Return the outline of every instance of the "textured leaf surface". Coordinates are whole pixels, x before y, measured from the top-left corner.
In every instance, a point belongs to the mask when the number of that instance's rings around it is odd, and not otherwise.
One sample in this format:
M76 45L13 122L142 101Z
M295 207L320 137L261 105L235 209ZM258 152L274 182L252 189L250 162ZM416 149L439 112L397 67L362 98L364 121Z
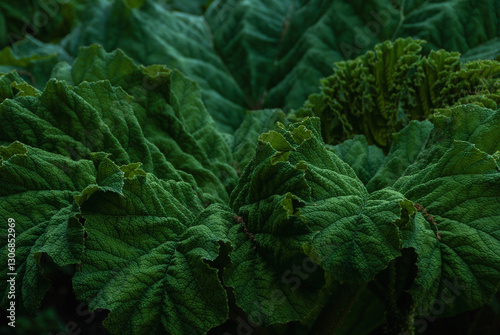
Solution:
M340 144L335 146L327 145L327 148L334 152L336 155L349 165L353 169L360 180L366 185L381 167L386 157L381 149L374 145L368 145L365 137L361 135L362 136L355 136L353 139L347 140Z
M178 169L193 176L202 187L217 189L217 192L224 193L218 185L222 183L228 192L235 186L237 176L232 164L233 159L230 151L201 100L199 88L195 83L187 79L176 71L172 71L162 66L138 67L119 50L108 54L100 47L95 45L87 48L81 48L79 56L70 67L62 62L54 71L54 76L62 79L76 86L84 81L92 82L108 79L113 86L119 86L135 99L130 102L145 138L159 149L166 159Z
M331 73L331 63L357 57L382 41L405 37L423 38L428 41L425 52L441 48L466 53L469 60L481 57L493 58L498 55L499 13L494 2L465 0L455 4L451 1L393 1L389 0L363 1L336 1L312 0L305 1L279 0L217 0L202 6L203 1L171 1L97 0L88 3L82 14L79 6L74 11L79 23L61 43L70 54L76 56L79 46L100 43L109 51L120 48L142 65L165 64L170 68L177 68L197 81L203 89L203 99L219 127L226 132L233 132L242 121L245 109L282 108L288 110L301 107L309 94L316 92L319 80Z
M38 263L42 252L48 253L58 265L80 263L73 283L81 301L91 301L91 308L102 307L113 311L105 324L114 333L136 333L203 334L227 320L228 306L226 293L219 280L217 271L207 264L218 256L220 241L227 241L227 230L233 215L229 209L217 204L229 198L226 189L215 173L225 172L224 158L231 158L230 151L202 104L197 86L179 74L159 66L139 68L120 52L105 54L99 46L82 50L90 58L77 59L72 68L62 62L56 71L70 83L51 78L43 93L28 85L14 72L0 77L2 100L0 107L0 119L5 132L1 132L0 143L8 145L0 149L1 157L0 166L2 189L0 208L2 219L13 217L23 226L18 231L17 250L20 263L18 272L22 281L23 305L31 314L36 311L48 287ZM230 177L237 174L228 164L225 185L231 185ZM1 257L6 262L8 246L1 244ZM145 87L144 82L149 80L158 85ZM14 141L16 139L29 143L29 147ZM1 304L5 307L8 302L5 294ZM140 306L146 313L134 313ZM139 169L142 161L145 170Z
M430 134L434 126L430 121L417 121L413 120L403 130L393 135L392 145L390 150L382 165L375 174L369 181L366 186L370 192L381 189L385 187L392 186L397 179L402 176L408 167L415 162L420 152L424 149Z
M369 144L376 144L388 152L390 147L393 133L402 129L412 120L419 120L427 118L438 108L470 102L466 99L476 99L487 104L495 104L499 91L498 78L500 71L500 63L495 61L478 61L462 65L458 53L441 50L436 52L432 51L427 57L422 57L422 41L408 38L391 42L387 41L376 46L374 52L368 52L364 55L350 61L336 63L333 75L322 80L322 92L311 96L305 105L304 109L297 112L297 116L312 115L320 117L323 125L322 131L327 143L335 144L356 134L364 134Z
M82 58L78 59L71 70L62 63L56 71L63 78L67 78L76 87L69 87L67 83L53 79L47 83L46 88L40 96L16 96L14 100L5 101L0 107L0 115L6 131L0 134L0 142L9 143L16 140L76 159L84 158L89 159L91 151L105 151L113 155L113 159L119 165L142 162L145 170L165 179L184 180L198 185L206 192L226 201L237 177L233 165L230 151L204 107L196 85L176 72L157 66L140 69L119 51L108 55L99 47L95 46L82 50ZM4 90L9 90L7 81ZM108 76L112 82L104 81ZM124 89L130 91L131 97Z
M45 252L60 266L77 263L83 248L83 231L81 225L72 215L74 202L73 198L89 184L96 184L96 169L91 161L73 161L66 157L50 153L16 142L8 146L0 146L0 217L4 223L11 217L16 221L15 232L16 247L15 251L16 267L16 306L33 314L37 311L43 297L49 287L49 283L43 276L43 271L39 263L41 253ZM6 265L8 256L7 233L7 224L1 226L2 236L6 236L0 243L0 260ZM0 277L2 281L0 289L3 293L1 305L5 310L8 306L7 293L9 289L7 271L3 271ZM106 187L105 179L100 183Z
M285 123L285 114L279 110L260 110L258 111L248 111L245 116L245 119L235 133L231 141L231 149L240 174L254 156L259 136L263 133L275 128L277 122Z
M272 305L276 310L265 318L265 323L284 322L303 318L319 299L312 292L320 292L322 275L317 263L335 280L354 282L369 281L377 272L386 267L388 262L399 254L399 242L397 227L393 223L400 215L399 201L404 199L398 192L387 190L369 195L364 186L349 166L325 148L319 132L320 126L318 119L307 119L286 129L282 126L260 136L256 155L244 172L237 187L231 195L232 207L244 224L235 224L230 231L229 238L235 243L234 260L225 274L226 282L234 288L237 302L248 313L258 313L253 303L255 298L264 303L277 292L287 297ZM298 269L305 272L302 280L296 277Z
M218 254L220 240L224 239L231 213L220 205L213 205L204 212L204 208L216 200L208 198L202 200L194 186L184 182L166 181L157 178L150 174L140 174L133 176L124 176L123 195L99 189L81 204L81 211L85 221L85 231L88 236L85 241L85 250L79 267L73 281L76 294L81 301L90 300L90 308L105 308L112 311L104 323L112 333L157 334L202 334L227 320L228 306L226 293L217 276L217 271L209 266L206 261L214 261Z
M400 191L410 200L423 207L415 215L408 225L402 228L403 247L414 247L419 257L418 262L419 271L415 283L410 291L417 305L417 313L424 314L436 298L445 304L442 315L453 315L462 311L476 308L487 302L500 286L500 237L498 227L500 211L500 174L497 158L499 147L499 112L471 105L466 105L445 110L436 117L435 126L429 141L429 148L422 152L416 161L394 185L394 189Z
M204 88L204 101L216 121L223 130L229 131L237 127L242 120L245 102L244 94L214 50L211 33L203 17L174 12L158 3L147 0L137 7L126 6L121 0L101 1L88 7L81 18L82 23L75 28L65 39L62 44L71 54L76 55L79 46L99 43L108 51L120 48L125 51L128 55L142 64L148 65L155 64L165 64L171 69L177 68L187 75L196 79L199 84Z
M14 44L12 47L6 48L0 51L0 72L5 73L15 70L28 82L39 89L43 89L46 83L51 76L52 70L57 63L61 61L71 61L72 59L62 47L58 45L47 43L43 43L29 36L24 39Z
M83 0L63 1L47 1L22 0L13 2L0 2L0 49L13 44L18 41L23 39L24 36L37 35L45 41L60 38L68 34L71 28L71 20L74 19ZM92 0L88 1L89 4Z

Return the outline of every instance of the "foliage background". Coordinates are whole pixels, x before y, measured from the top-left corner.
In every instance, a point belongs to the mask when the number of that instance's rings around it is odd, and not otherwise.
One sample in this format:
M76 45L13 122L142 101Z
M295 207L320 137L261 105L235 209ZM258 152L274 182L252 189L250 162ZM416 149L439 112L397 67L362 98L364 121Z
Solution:
M496 59L500 54L500 4L497 0L465 1L387 1L383 0L359 1L286 0L282 1L249 0L245 1L231 0L223 1L109 0L47 1L24 0L13 2L1 1L0 10L0 73L16 68L25 80L42 90L52 73L53 67L61 61L73 62L81 46L99 43L109 52L119 47L138 64L146 65L159 64L178 69L196 81L202 89L204 104L229 142L244 119L246 110L258 110L264 108L281 108L286 112L297 111L311 94L320 92L320 79L331 75L333 63L359 57L382 41L403 37L423 38L428 42L422 46L422 55L441 48L462 53L461 62L479 59ZM74 321L83 334L106 334L100 323L106 316L106 311L98 312L92 321L74 297L70 279L75 270L70 266L60 269L47 257L43 261L51 270L46 275L53 283L42 303L40 314L35 318L18 315L18 334L37 334L64 331L64 326ZM497 292L496 300L483 308L427 323L426 334L496 334L500 328L500 296ZM352 313L356 318L346 320L344 333L354 333L357 316L376 306L360 303ZM234 330L235 325L230 322L211 333ZM371 332L377 334L383 332L381 325ZM10 330L2 325L0 332L6 333Z

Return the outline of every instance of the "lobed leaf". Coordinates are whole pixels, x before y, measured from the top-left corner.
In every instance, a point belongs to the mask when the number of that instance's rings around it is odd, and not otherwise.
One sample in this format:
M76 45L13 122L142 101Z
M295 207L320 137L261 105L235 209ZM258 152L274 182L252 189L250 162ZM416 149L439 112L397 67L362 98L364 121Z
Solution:
M442 316L453 315L466 310L474 309L486 303L497 290L500 284L500 247L498 229L498 223L500 211L500 174L497 158L494 154L498 152L499 132L497 131L499 112L471 105L466 105L448 109L436 117L427 149L421 152L416 161L392 187L414 203L422 207L401 230L404 247L413 247L419 256L417 264L419 271L413 287L409 291L416 303L417 313L424 314L437 300L442 306Z
M260 136L256 155L245 170L238 185L231 195L231 207L241 217L229 232L229 238L234 244L234 250L231 255L233 261L224 274L225 283L234 288L237 304L250 314L261 313L263 325L302 319L318 303L325 275L341 282L360 283L368 281L399 254L399 237L395 222L401 215L400 201L404 199L400 193L389 190L385 190L369 195L364 186L349 166L325 148L321 139L319 119L303 120L286 128L282 126ZM264 314L257 308L259 304L271 306ZM270 296L279 302L269 303Z

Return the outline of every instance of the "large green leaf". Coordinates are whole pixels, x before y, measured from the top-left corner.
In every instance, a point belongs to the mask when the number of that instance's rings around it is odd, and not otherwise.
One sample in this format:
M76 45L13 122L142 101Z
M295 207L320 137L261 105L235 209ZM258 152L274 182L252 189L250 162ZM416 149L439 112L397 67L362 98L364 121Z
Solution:
M443 49L465 53L468 60L483 59L492 59L499 55L500 15L497 1L482 0L478 1L448 1L444 0L434 1L418 0L414 1L398 1L401 13L399 17L398 30L394 32L395 36L412 36L421 38L429 42L425 49Z
M461 65L458 53L441 50L422 57L422 41L406 38L391 42L387 41L376 46L374 52L368 52L364 55L350 61L336 63L333 75L322 80L322 92L311 96L305 105L304 109L297 112L297 116L314 115L321 117L323 127L322 131L327 143L335 144L356 134L365 134L369 144L375 144L388 151L391 144L392 134L402 129L412 120L419 120L427 118L438 108L464 103L468 99L476 98L484 104L498 102L499 94L498 77L500 73L500 63L495 61L477 61Z
M472 105L464 105L443 110L436 118L427 149L421 152L416 161L393 186L415 204L417 211L408 224L401 229L403 243L403 247L412 247L417 251L419 272L410 292L417 305L417 313L426 314L429 309L440 310L440 316L452 315L462 311L476 308L486 303L497 290L500 284L500 237L498 226L500 211L500 174L498 162L498 155L500 147L500 112Z
M73 216L74 206L73 198L89 185L99 185L105 188L120 188L120 184L112 186L109 182L113 174L120 173L116 169L104 170L98 179L95 165L90 161L84 160L74 161L69 158L24 145L17 141L8 146L0 146L0 219L6 223L9 217L15 221L15 269L2 272L0 290L4 292L1 305L4 309L8 307L7 293L9 288L7 272L16 272L16 307L21 311L25 310L32 314L36 312L49 286L49 282L43 276L43 270L40 265L40 253L47 253L59 266L77 263L83 248L83 231L80 222ZM9 252L7 241L7 224L2 224L1 229L3 238L0 249L0 260L6 265ZM109 160L101 155L103 165L110 164Z
M102 307L113 311L106 323L110 330L117 333L139 333L202 334L227 320L228 306L226 293L219 280L217 271L208 264L218 256L221 241L227 243L227 231L233 216L232 212L221 204L229 199L225 184L229 189L236 172L230 165L231 154L228 147L203 106L197 86L177 72L160 66L138 67L120 52L105 54L100 46L81 50L92 60L78 59L72 67L62 62L56 71L70 83L51 78L42 92L25 83L15 72L0 76L0 120L4 130L0 135L0 176L1 190L0 214L3 221L13 217L19 224L16 255L20 265L17 269L22 285L21 305L31 313L36 311L48 287L40 262L42 253L47 253L58 265L79 264L74 280L75 291L81 300L91 299L91 308ZM139 314L124 324L123 319L136 305L147 307L149 318ZM8 248L6 239L1 245L1 258L7 263ZM2 290L7 293L8 286L5 275ZM3 295L2 307L8 306L7 295ZM129 299L128 307L119 305L125 298ZM116 294L123 289L123 295Z
M43 89L46 83L51 76L52 70L57 63L61 61L71 61L72 59L62 47L58 45L47 43L43 43L28 35L25 39L16 43L11 48L5 48L0 51L0 72L6 73L15 70L28 82L39 89Z
M231 255L233 261L225 273L225 281L235 289L236 301L248 313L262 313L255 305L262 304L267 306L267 314L263 316L265 324L298 320L306 316L318 301L323 275L319 266L327 272L328 277L338 281L360 283L368 281L394 258L399 255L399 243L398 230L394 222L400 217L401 209L399 202L405 200L400 193L389 190L385 190L369 195L364 186L350 167L325 147L321 139L319 119L306 119L287 128L282 125L274 130L261 135L255 156L245 170L238 185L231 195L231 206L238 215L228 235L236 247ZM278 302L268 302L273 296Z
M205 209L211 203L215 203L215 199L200 198L194 186L185 182L165 181L139 171L131 175L130 171L123 176L123 195L118 192L108 192L104 189L91 186L83 192L79 199L86 235L84 252L73 282L78 299L89 302L90 309L103 308L112 311L104 323L112 333L155 334L204 334L210 329L224 322L228 313L228 305L226 293L218 278L217 271L208 265L208 261L213 261L219 254L219 241L226 240L227 228L233 215L227 209L219 205L212 205ZM146 313L136 313L137 309Z
M390 186L402 175L411 164L415 162L420 152L424 149L431 132L434 126L430 121L419 121L413 120L404 129L397 133L393 134L393 138L391 148L383 163L369 181L366 185L370 192Z
M205 103L221 129L228 131L234 129L241 121L243 114L245 102L245 96L213 48L211 33L203 17L170 11L159 3L147 0L137 8L126 6L122 0L112 1L101 1L87 8L81 19L82 23L75 28L62 43L71 54L76 54L80 46L95 43L103 45L106 50L111 51L119 47L139 63L147 65L156 64L166 64L169 68L178 69L187 75L195 79L204 89L203 95Z
M279 122L285 122L285 114L280 110L259 110L257 111L247 111L244 120L231 139L231 149L240 174L254 156L259 136L263 133L275 128L278 121Z
M381 167L386 157L381 149L374 145L368 145L366 139L363 135L359 135L336 146L327 145L327 148L332 151L345 162L351 166L360 180L366 185L368 184Z
M72 55L76 55L79 46L100 43L109 51L120 48L142 65L165 64L170 68L177 68L197 81L203 89L203 100L221 130L231 133L240 125L246 109L281 108L288 110L302 106L308 95L317 91L319 80L331 73L331 63L356 57L383 41L407 36L424 38L429 42L424 50L443 48L467 53L467 60L482 57L494 58L498 54L499 14L491 2L484 0L480 2L469 0L457 2L451 1L401 1L381 0L363 1L285 0L217 0L207 4L206 12L200 5L203 1L190 2L142 0L97 0L89 2L83 13L79 5L76 10L78 24L61 44Z
M215 124L202 102L198 86L177 72L169 70L162 66L139 67L133 64L132 60L118 50L108 54L101 47L94 45L87 48L81 48L78 56L70 68L67 63L61 63L54 69L53 76L64 80L73 85L78 85L84 81L95 82L108 79L113 86L119 86L135 99L130 102L145 138L159 149L168 161L178 169L190 174L199 182L211 188L220 188L217 184L222 183L229 193L235 185L236 175L233 165L233 157L223 138L216 128Z
M232 189L237 177L229 149L203 105L197 85L177 72L157 66L139 68L120 52L107 54L99 47L95 46L82 50L83 57L76 60L73 68L64 67L64 63L59 66L57 73L76 87L70 87L65 82L51 79L42 94L19 94L13 99L5 101L0 106L0 117L5 131L0 134L0 143L9 143L16 140L52 152L69 156L76 160L81 158L89 159L91 151L104 151L113 154L113 160L120 165L138 162L143 163L144 169L163 179L182 180L197 184L203 191L211 194L224 201L228 200L228 192ZM91 63L85 63L86 56L90 58ZM103 81L107 76L112 81ZM130 91L131 97L124 89Z
M63 37L71 31L71 24L70 20L74 19L74 15L81 0L65 1L57 0L53 1L43 0L19 0L21 1L7 2L4 1L0 3L0 49L4 48L5 46L15 44L15 42L22 40L25 35L35 35L44 40L55 39Z

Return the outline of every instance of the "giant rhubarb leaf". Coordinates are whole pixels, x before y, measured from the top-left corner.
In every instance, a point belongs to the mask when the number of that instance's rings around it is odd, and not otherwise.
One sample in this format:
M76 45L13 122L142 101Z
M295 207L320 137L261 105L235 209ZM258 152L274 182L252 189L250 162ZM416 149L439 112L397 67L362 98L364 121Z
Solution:
M21 306L34 314L48 287L40 262L41 253L47 253L59 265L80 263L74 282L76 292L82 300L93 298L92 308L97 306L113 310L107 324L113 332L168 332L174 334L203 333L225 321L228 307L226 295L215 270L207 264L217 257L221 239L225 242L232 215L228 209L219 204L228 201L228 193L217 173L229 171L228 180L237 174L228 161L231 157L228 148L202 104L196 85L179 74L161 67L138 68L120 52L109 55L102 52L102 48L94 47L83 50L96 55L96 60L89 68L78 59L73 70L62 63L58 69L75 87L53 78L49 81L44 91L40 91L24 82L15 72L0 76L0 118L4 130L0 135L0 182L2 186L0 213L2 220L13 218L19 222L17 243L18 279L22 284ZM162 323L139 315L125 325L112 315L122 316L115 308L122 297L115 295L122 283L130 279L130 273L156 282L155 287L168 293L154 315L161 315ZM158 293L145 293L147 299L131 302L155 306ZM112 80L93 77L97 65ZM1 258L6 262L8 247L5 239L1 246ZM73 77L81 78L78 71L86 71L88 80L77 84ZM143 283L130 283L129 289L138 293ZM151 273L154 260L164 272ZM129 247L134 240L138 245L122 254L124 244ZM144 82L159 82L157 86L144 88ZM147 95L149 102L140 101L141 94ZM7 282L3 279L2 291L7 292ZM108 256L119 249L117 259ZM117 301L110 299L106 292L112 292ZM127 94L120 84L138 98ZM9 302L4 294L3 307ZM124 269L122 273L115 273L117 268ZM188 328L184 322L191 317ZM230 187L231 179L223 182ZM183 308L179 303L189 301ZM144 170L138 169L142 161ZM137 238L144 232L144 239Z
M314 115L322 119L322 131L327 143L335 144L356 134L364 134L369 144L375 144L388 151L391 144L392 134L402 129L412 120L419 120L427 118L438 108L464 103L466 99L474 97L485 100L498 100L499 89L498 78L500 71L500 63L495 61L477 61L461 65L458 53L441 50L422 57L422 41L407 39L399 39L392 43L388 41L376 46L374 51L349 61L336 63L333 75L322 80L322 92L311 96L305 105L304 109L297 112L297 116Z
M402 176L408 167L415 162L419 154L424 149L431 132L434 126L430 121L420 121L412 120L404 129L397 133L393 134L392 144L390 150L383 163L369 181L366 185L370 192L381 189L385 187L392 186L397 179Z
M81 224L72 214L74 207L73 198L89 185L99 185L103 187L113 187L108 177L117 171L108 171L97 180L96 169L92 161L84 160L74 161L69 158L24 145L16 141L8 146L0 146L0 219L6 223L9 217L16 221L15 232L16 245L15 252L15 271L2 271L0 291L4 292L0 306L7 308L9 302L7 293L9 288L7 272L17 272L16 283L16 305L20 311L24 310L35 314L50 284L42 275L43 271L39 264L41 252L48 253L58 265L72 264L77 262L83 249L83 232ZM9 251L6 238L1 242L0 259L6 265ZM1 225L2 236L7 236L7 225ZM108 160L103 156L103 163Z
M142 163L145 170L165 179L184 180L197 185L204 191L224 201L228 201L228 193L232 188L237 177L229 149L203 105L196 84L176 72L157 66L142 68L133 65L132 61L119 51L107 55L100 47L94 46L82 50L82 57L77 59L71 69L63 63L56 68L58 76L65 78L76 87L70 87L66 82L53 79L48 82L45 90L34 95L20 94L0 105L0 114L5 131L0 136L0 143L8 143L18 140L24 143L68 156L74 159L89 158L92 151L103 151L113 154L113 159L117 164ZM12 90L6 82L5 91Z
M229 193L236 183L236 176L230 151L201 100L200 90L196 84L176 71L172 71L162 66L139 67L133 64L133 61L119 50L107 54L100 46L93 45L87 48L81 48L78 56L71 66L64 62L60 63L54 70L53 75L73 85L78 85L83 82L96 82L102 80L109 80L111 85L120 87L132 97L131 104L144 137L158 148L168 161L177 168L193 176L202 188L212 188L222 195L224 193L220 188L221 182Z
M367 282L391 260L399 255L399 240L397 227L394 223L401 215L399 202L405 200L400 193L387 189L370 195L351 168L325 147L321 139L319 119L313 118L294 124L287 128L282 125L276 129L261 135L255 156L245 170L238 185L231 195L231 206L236 213L235 222L228 235L235 246L231 255L232 261L224 276L226 283L234 288L237 302L248 314L261 316L264 324L302 319L317 304L323 278L323 269L327 272L327 276L335 280L358 283ZM262 305L264 312L258 308Z
M226 293L218 278L217 270L210 267L208 262L215 260L219 253L219 241L226 240L227 227L233 217L228 210L220 205L208 205L215 203L215 199L199 197L199 191L191 184L171 180L165 181L136 168L121 168L126 171L123 175L123 189L119 192L88 186L76 200L80 206L86 234L85 250L73 281L76 294L80 300L89 301L90 309L101 308L109 309L111 313L104 323L112 333L155 334L204 334L210 329L224 322L229 314Z
M347 140L336 146L327 145L327 148L335 153L338 157L351 166L360 180L366 185L380 169L386 158L381 149L374 145L368 145L366 138L362 135L358 135L351 139Z
M435 127L431 134L427 149L421 152L416 161L394 185L394 189L402 193L413 202L417 212L402 230L403 247L413 247L418 255L417 265L419 269L414 285L409 291L416 303L417 313L423 315L438 310L440 316L453 315L462 311L476 308L487 302L500 286L500 236L498 226L500 218L500 174L498 160L498 155L500 148L500 112L472 105L464 105L443 110L435 117Z

